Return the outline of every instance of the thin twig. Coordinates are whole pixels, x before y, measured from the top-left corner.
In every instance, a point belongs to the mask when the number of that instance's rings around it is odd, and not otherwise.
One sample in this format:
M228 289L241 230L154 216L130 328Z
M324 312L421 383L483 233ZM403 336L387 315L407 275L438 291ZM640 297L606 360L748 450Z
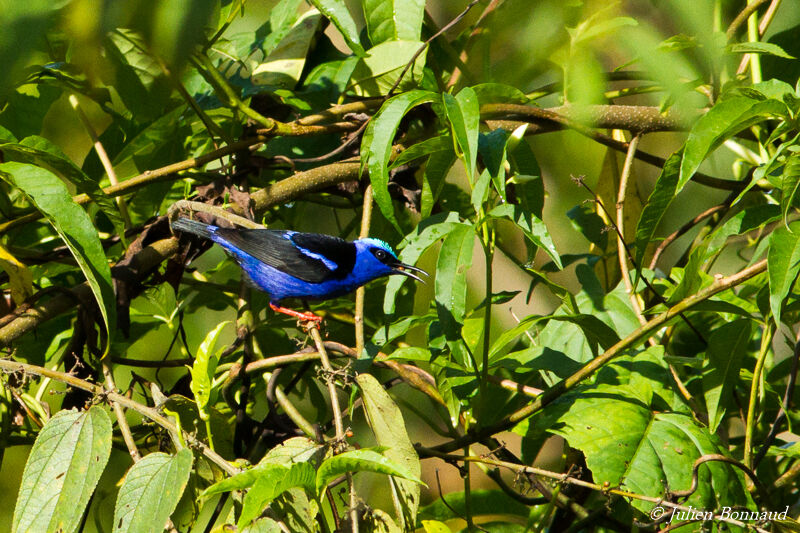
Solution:
M119 429L128 450L134 462L138 462L142 457L137 447L130 428L126 418L124 410L120 404L116 402L112 402L112 406L117 420ZM102 368L105 379L107 389L114 392L118 392L114 381L112 371L106 359L102 363Z
M770 0L754 0L748 3L738 14L730 24L726 31L726 35L728 42L731 42L735 37L738 30L757 9L762 5L768 2Z
M637 133L630 142L620 177L616 206L617 246L617 252L622 278L633 309L640 323L645 324L647 319L643 316L640 303L632 283L628 263L626 252L624 214L625 202L628 192L628 185L634 159L641 136Z
M68 100L75 111L78 115L93 143L95 151L108 177L110 184L114 186L120 185L112 163L107 153L94 128L81 107L77 98L74 94L70 94ZM120 197L116 197L115 199L126 230L130 229L132 225L125 201Z
M364 326L364 312L365 288L362 286L357 289L355 297L355 311L354 315L355 333L356 351L360 358L364 348L365 343ZM359 239L368 237L370 228L373 199L372 185L368 185L364 192L361 225Z
M335 369L330 362L326 349L319 330L319 325L316 323L311 323L308 328L309 333L312 337L319 353L323 368L327 374L326 380L332 409L336 435L336 441L335 452L340 452L346 447L344 427L342 417L342 412L340 407L334 374ZM358 533L358 518L357 507L353 501L357 502L352 475L349 471L347 474L348 488L351 502L350 508L352 527L352 533Z
M770 430L756 456L753 460L753 469L757 468L761 461L765 456L776 437L779 428L791 408L795 385L800 365L800 332L795 340L795 344L791 369L781 406L775 419L770 428Z
M447 461L480 463L498 467L503 467L516 472L532 474L552 479L560 483L584 487L603 494L611 494L651 503L677 511L691 512L695 508L674 503L661 498L653 497L609 487L583 480L578 478L536 467L521 465L505 461L496 460L481 456L467 456L443 453L431 448L424 448L427 457L437 457ZM749 527L760 533L769 533L766 529L739 521L722 514L714 514L714 520L718 520L741 527ZM718 456L726 458L726 463L728 458L724 456Z
M753 467L752 459L751 455L752 451L753 435L755 425L757 401L761 384L761 378L766 359L770 351L771 343L775 330L771 320L765 326L762 334L761 345L758 358L753 373L750 391L745 429L745 438L742 463L749 467Z
M664 238L655 250L652 258L648 267L651 270L655 270L659 259L662 254L667 247L680 237L686 233L703 220L730 207L727 203L711 207L698 215L668 236Z

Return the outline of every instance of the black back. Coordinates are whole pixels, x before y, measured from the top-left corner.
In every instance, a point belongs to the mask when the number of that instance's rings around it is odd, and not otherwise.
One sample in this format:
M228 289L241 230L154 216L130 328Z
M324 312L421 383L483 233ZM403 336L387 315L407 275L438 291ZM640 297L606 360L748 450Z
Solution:
M282 230L246 229L230 229L220 228L214 233L237 248L270 266L307 282L318 283L331 279L342 279L353 270L356 259L356 248L354 244L339 238L323 234L301 233L293 233L287 239L286 234L292 233ZM322 256L337 266L332 270L324 261L309 254Z

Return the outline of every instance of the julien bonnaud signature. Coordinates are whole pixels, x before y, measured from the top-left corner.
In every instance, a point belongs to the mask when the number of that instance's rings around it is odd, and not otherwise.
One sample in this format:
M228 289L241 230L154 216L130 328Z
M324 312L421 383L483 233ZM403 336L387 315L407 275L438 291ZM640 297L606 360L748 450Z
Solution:
M660 506L656 506L651 511L650 515L652 519L657 520L669 514L668 523L686 521L724 520L728 519L744 522L786 520L788 515L789 505L782 511L755 511L738 509L734 509L730 507L724 507L718 512L710 511L694 508L690 506L686 509L666 509Z

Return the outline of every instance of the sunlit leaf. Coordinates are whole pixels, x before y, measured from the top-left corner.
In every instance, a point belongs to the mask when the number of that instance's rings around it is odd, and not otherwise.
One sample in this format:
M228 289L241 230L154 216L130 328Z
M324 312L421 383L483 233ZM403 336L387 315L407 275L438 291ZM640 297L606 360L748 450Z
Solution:
M126 474L118 495L114 513L114 533L143 533L162 530L181 497L188 481L192 466L193 458L191 450L184 448L177 452L174 456L159 452L149 454L133 465Z
M90 498L110 456L112 431L111 421L103 408L96 406L86 411L59 411L39 432L25 466L15 508L11 532L18 533L37 531L62 531L70 533L77 529Z
M11 185L23 191L52 225L69 249L85 276L97 302L107 331L113 331L116 320L116 302L112 286L110 268L96 229L85 211L73 201L64 183L56 176L46 169L28 164L14 162L0 163L0 176Z

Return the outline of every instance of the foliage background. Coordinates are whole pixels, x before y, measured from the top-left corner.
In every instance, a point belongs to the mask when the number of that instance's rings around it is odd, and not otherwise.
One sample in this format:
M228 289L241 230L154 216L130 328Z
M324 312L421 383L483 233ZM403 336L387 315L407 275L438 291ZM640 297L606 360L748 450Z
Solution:
M325 163L293 163L298 172L360 154L371 175L376 207L368 233L403 247L401 258L413 248L415 232L453 212L462 223L438 226L451 242L433 243L416 264L437 275L428 286L387 285L397 296L397 310L387 315L382 282L369 285L366 300L366 355L380 351L432 373L447 409L429 403L405 383L391 388L421 457L470 428L490 428L524 466L532 464L656 498L669 490L687 490L695 457L718 452L750 467L763 441L775 444L757 470L769 492L750 497L753 488L734 466L701 467L702 487L688 502L713 508L728 502L777 511L796 503L792 395L793 369L797 238L792 231L797 201L796 127L800 8L792 2L758 2L755 17L724 33L745 6L742 2L577 2L508 0L479 3L426 52L426 76L399 86L395 110L405 148L430 138L442 144L382 183L380 152L393 141L390 112L374 117L364 139ZM328 153L365 117L337 116L321 134L279 128L333 105L384 96L391 80L372 85L366 75L342 97L340 91L360 76L347 71L348 43L333 24L298 33L282 63L268 63L260 81L241 69L260 63L257 48L276 47L297 18L267 2L225 3L73 2L0 2L0 59L8 71L1 81L3 160L56 171L74 194L87 191L99 199L86 208L106 259L117 263L143 233L168 238L164 216L171 204L201 191L206 202L240 209L250 200L230 187L243 183L251 194L293 174L285 158L311 158ZM10 333L1 341L12 359L68 372L80 360L79 376L102 382L101 357L107 345L117 387L124 392L136 379L120 359L179 359L217 351L200 346L220 322L237 322L220 330L217 346L232 346L244 326L243 346L222 357L216 375L222 379L235 363L293 353L308 338L291 323L265 312L266 298L252 291L241 308L238 268L215 246L196 258L174 293L181 261L171 262L132 285L128 335L125 312L106 291L105 312L120 325L105 345L102 321L90 294L22 336ZM443 492L468 522L496 520L510 531L523 524L563 529L588 509L602 527L624 530L634 518L644 521L653 503L611 496L579 492L567 484L557 511L504 470L502 483L519 492L516 504L475 464L465 482L444 460L423 460L421 504L435 503L419 516L463 527L437 499ZM2 205L3 286L8 316L36 291L81 284L92 267L79 268L51 225L21 219L34 208L31 191L52 181L5 166ZM87 400L62 384L11 381L5 388L1 491L18 494L25 459L38 429L36 420ZM360 185L299 194L255 214L269 226L357 236L366 181ZM556 385L636 330L641 316L650 319L764 258L770 249L770 268L739 288L739 298L729 291L625 346L626 356L560 390ZM96 190L111 184L79 112L98 134L120 181L261 133L270 142L234 161L215 158L123 195L124 209ZM608 450L647 419L654 448L674 425L703 446L666 466L639 457L646 480L618 470L632 458ZM115 425L113 452L90 505L85 531L110 529L118 482L132 463ZM310 422L330 425L325 380L307 370L289 398ZM215 442L224 458L240 457L247 425L237 421L219 379L211 402L227 419ZM327 315L327 339L355 347L352 297L314 306ZM215 506L194 498L211 481L196 469L173 521L178 525L207 521ZM628 263L639 296L637 313L624 289L614 231L607 228L622 204L624 233L637 264ZM593 121L562 107L611 103L647 107L651 123L615 116ZM630 131L645 130L637 149L666 159L683 147L671 165L636 162L625 172L624 153L607 148L608 138L630 142ZM159 370L132 368L143 380L160 382L162 390L192 397L191 375L181 366ZM372 507L392 512L385 474L358 473L354 490ZM448 168L444 188L426 212L423 188L446 175L426 174L447 141L464 159ZM422 39L454 19L468 3L429 1ZM518 425L502 422L533 403L508 384L546 389L547 409ZM420 2L365 2L348 2L361 43L373 38L363 16L388 3L407 11ZM128 412L141 450L174 452L176 445ZM247 418L257 421L284 411L265 400L266 381L258 379L249 393ZM470 89L485 84L474 92L484 109L478 170L468 176L477 128L470 121ZM77 173L18 147L31 135L41 136L31 146L79 166ZM527 120L529 134L516 145L488 132L499 124L513 131ZM410 110L400 105L414 88L432 91L437 101ZM378 443L359 414L350 423L360 447ZM651 269L646 268L660 240L686 226ZM388 381L395 373L359 361L353 369ZM509 206L512 188L522 211L486 218L498 206ZM546 132L555 122L538 108L569 117L566 130ZM487 250L491 293L497 293L488 321L485 314ZM475 196L482 170L494 167L484 197ZM433 430L462 415L450 435L433 437ZM150 391L136 384L133 399L153 405ZM343 406L357 397L350 382L341 383ZM602 440L587 421L605 423L611 440ZM13 508L0 509L0 527L11 528ZM484 516L483 507L512 509L508 517ZM382 58L407 63L412 46ZM397 337L386 343L383 323L394 321ZM124 208L134 230L123 240L116 238L125 225ZM585 133L589 125L606 135L605 145ZM630 184L618 204L619 179L627 174ZM288 388L297 364L275 381ZM52 216L59 227L67 209L58 203ZM454 79L454 57L463 53L464 67ZM449 101L436 81L455 84ZM287 436L270 427L271 446ZM382 101L356 111L374 116ZM503 187L504 176L532 176ZM764 34L756 37L753 24L766 21ZM95 293L102 293L103 268L99 268ZM582 175L592 194L571 180ZM529 116L505 104L526 105ZM181 259L199 255L181 247ZM214 47L205 44L222 28ZM737 75L742 58L752 61Z

